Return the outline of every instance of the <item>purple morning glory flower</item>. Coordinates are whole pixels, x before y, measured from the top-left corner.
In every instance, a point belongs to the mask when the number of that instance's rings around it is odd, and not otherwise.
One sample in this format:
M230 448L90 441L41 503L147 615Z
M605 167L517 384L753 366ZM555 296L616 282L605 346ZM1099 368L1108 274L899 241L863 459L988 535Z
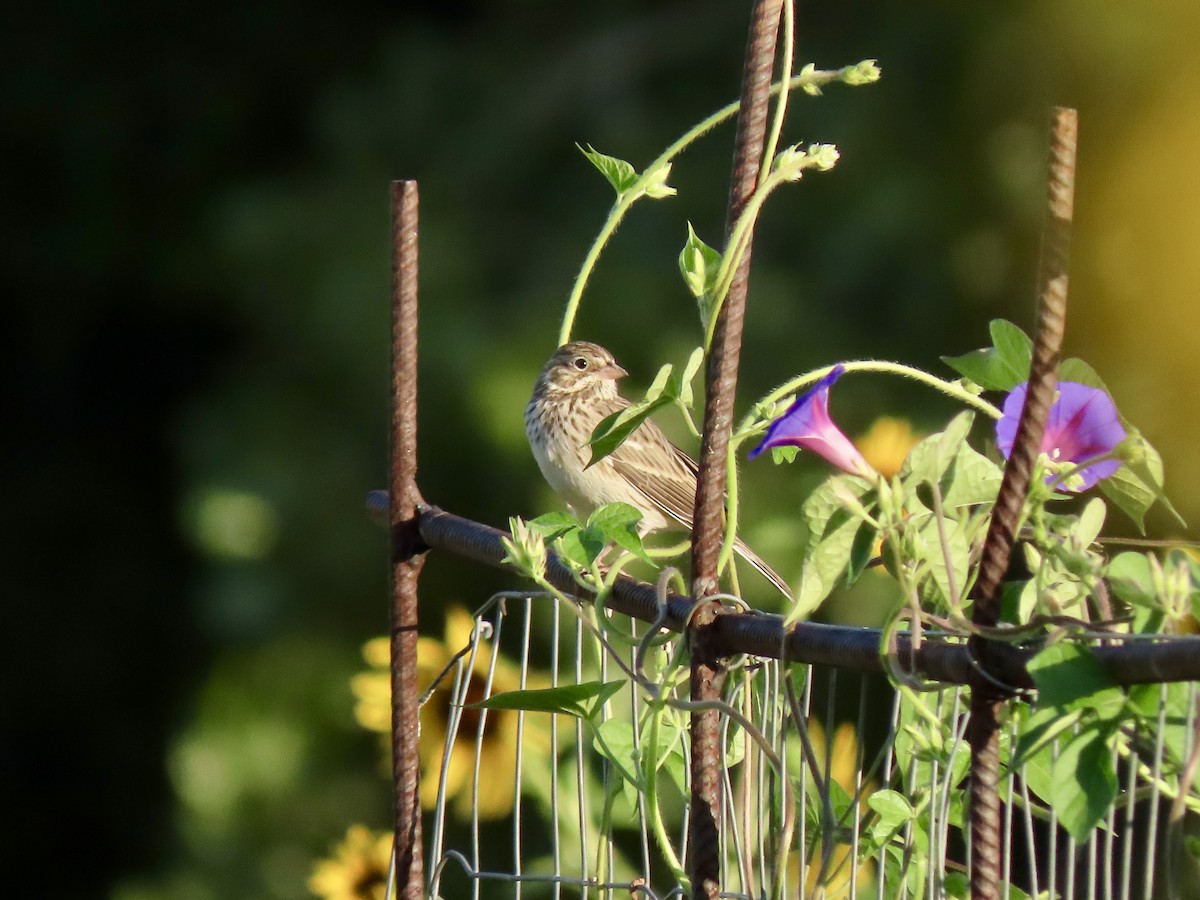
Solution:
M751 460L769 448L783 446L796 446L816 453L848 473L871 479L877 475L855 446L833 422L828 413L828 390L846 369L839 363L809 391L795 400L783 415L771 423L764 438L748 455Z
M1057 396L1050 410L1040 450L1063 472L1094 457L1110 454L1127 437L1112 399L1102 390L1073 382L1059 382ZM996 438L999 449L1006 458L1010 455L1027 392L1027 381L1013 389L1005 399L1002 418L996 422ZM1105 459L1074 472L1067 480L1057 483L1058 473L1054 472L1045 480L1059 489L1075 492L1086 490L1115 473L1122 463L1117 459Z

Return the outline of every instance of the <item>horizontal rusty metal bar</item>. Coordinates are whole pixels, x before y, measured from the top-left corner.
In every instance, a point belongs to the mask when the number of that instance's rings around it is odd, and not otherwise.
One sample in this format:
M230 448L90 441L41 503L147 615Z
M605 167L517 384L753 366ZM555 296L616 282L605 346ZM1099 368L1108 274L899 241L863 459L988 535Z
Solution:
M785 658L796 662L831 666L862 672L881 673L886 669L879 653L881 632L876 629L801 622L785 632L781 616L764 613L720 615L713 634L725 655L744 653L765 658ZM1184 636L1155 641L1140 640L1117 646L1094 647L1093 656L1112 679L1121 685L1200 680L1200 637ZM494 567L504 568L501 530L427 506L419 513L420 536L427 546ZM973 668L965 643L933 636L927 637L914 655L908 634L897 634L896 668L931 679L956 684L966 683ZM655 587L623 575L616 583L609 606L616 611L649 623L658 617ZM996 668L993 676L1011 688L1026 689L1034 686L1024 664L1035 651L999 645L994 648ZM550 553L547 579L565 592L578 596L583 593L567 566ZM667 627L680 632L692 606L688 597L672 592L668 596Z

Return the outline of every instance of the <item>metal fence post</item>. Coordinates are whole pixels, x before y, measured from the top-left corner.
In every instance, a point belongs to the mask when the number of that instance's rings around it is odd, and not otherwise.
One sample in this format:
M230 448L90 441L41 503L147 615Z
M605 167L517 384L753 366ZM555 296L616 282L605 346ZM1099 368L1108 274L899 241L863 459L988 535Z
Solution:
M1077 115L1074 109L1052 109L1047 215L1045 219L1039 273L1037 321L1028 390L1012 452L1008 459L982 553L979 575L972 593L974 625L986 629L998 623L1000 588L1010 557L1035 461L1038 457L1047 417L1057 389L1059 359L1065 327L1070 237L1073 208ZM979 667L972 673L970 718L967 734L971 752L970 800L971 900L999 900L1002 863L1001 857L998 726L1005 695L996 683L988 641L976 633L968 643Z
M706 400L693 531L692 568L692 595L698 605L691 618L688 638L692 656L690 686L691 701L718 700L726 674L724 665L712 650L707 636L717 616L718 604L704 599L718 592L718 558L724 532L723 517L726 476L725 462L732 422L750 258L748 245L717 318L706 370ZM771 85L782 0L758 0L754 5L745 60L726 228L726 239L757 185L765 139ZM690 726L692 784L689 821L688 866L695 898L716 898L720 892L719 819L721 804L721 758L719 715L714 709L692 712Z
M418 532L418 512L423 505L416 483L417 453L417 373L418 189L416 181L396 181L391 184L392 250L392 394L390 456L391 652L392 728L392 755L395 802L394 859L399 897L414 900L423 896L423 855L419 785L417 649L417 590L425 549Z

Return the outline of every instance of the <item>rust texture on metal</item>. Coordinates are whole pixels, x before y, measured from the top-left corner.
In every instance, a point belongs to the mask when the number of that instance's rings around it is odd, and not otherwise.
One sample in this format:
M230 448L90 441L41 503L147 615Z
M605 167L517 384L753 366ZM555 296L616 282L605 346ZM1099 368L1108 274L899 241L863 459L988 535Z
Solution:
M880 630L806 622L784 629L781 615L757 613L750 615L725 615L717 617L711 635L713 648L723 657L743 654L776 660L782 655L792 662L834 667L848 671L882 673L890 663L898 671L949 684L965 684L973 669L964 644L926 632L917 650L905 634L896 634L897 648L890 661L879 656ZM1115 683L1126 685L1200 680L1200 636L1177 636L1161 642L1116 643L1094 648L1092 657ZM505 552L499 539L507 532L429 506L420 515L420 534L424 544L467 560L502 569ZM657 621L659 612L655 585L618 575L606 607L648 623ZM1034 687L1024 664L1035 651L1001 644L990 649L989 657L995 666L993 673L1002 683L1022 690ZM595 598L576 581L569 566L549 552L547 578L565 592L589 603ZM687 622L692 603L690 597L668 592L668 616L663 626L678 632Z
M416 181L396 181L391 184L392 248L392 397L390 449L391 625L392 757L395 798L395 822L394 841L398 898L419 898L424 895L421 820L419 789L417 646L417 587L424 558L418 518L423 505L416 483L417 457L418 190Z
M710 701L720 697L726 669L707 641L720 607L703 599L719 591L717 564L724 531L725 462L732 423L750 259L749 243L736 272L716 323L706 369L706 396L693 533L692 570L692 594L701 605L693 613L688 637L691 654L690 696L693 701ZM727 242L735 222L758 185L769 110L770 91L782 5L781 0L757 0L753 7L745 61L726 226ZM714 709L692 713L690 723L690 769L692 778L689 821L688 864L694 898L716 898L721 890L719 819L721 799L721 756L719 715Z
M1066 320L1069 255L1073 205L1078 116L1074 109L1054 108L1051 117L1047 204L1039 269L1037 322L1027 396L1011 453L1006 465L981 557L979 574L972 594L974 624L987 628L998 623L1000 587L1010 559L1035 460L1038 456L1048 414L1057 390L1059 360ZM1004 700L994 681L980 673L971 678L972 697L967 735L971 750L970 809L971 845L971 895L974 900L999 900L1002 867L999 793L999 716ZM984 672L992 674L994 650L987 641L973 636L968 646Z

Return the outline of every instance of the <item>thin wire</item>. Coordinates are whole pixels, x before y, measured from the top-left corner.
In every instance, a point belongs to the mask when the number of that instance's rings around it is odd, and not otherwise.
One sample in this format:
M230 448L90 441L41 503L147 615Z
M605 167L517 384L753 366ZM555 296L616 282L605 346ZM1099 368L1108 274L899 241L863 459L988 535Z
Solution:
M1146 844L1146 860L1143 896L1148 898L1153 896L1154 878L1160 798L1161 794L1160 788L1164 750L1164 737L1166 729L1166 711L1169 698L1168 685L1164 684L1160 686L1159 710L1153 755L1152 778L1150 792L1149 815Z
M650 841L645 792L640 790L636 792L638 800L638 822L643 875L647 882L651 882ZM642 747L641 695L639 691L631 687L630 694L630 702L635 746ZM630 618L631 637L637 639L640 626L639 620Z
M517 718L515 787L513 821L513 860L514 874L518 876L522 875L522 787L525 711L519 709ZM532 609L532 602L527 599L523 603L524 612L520 662L519 689L523 691L527 688L531 637ZM514 893L515 900L521 900L522 892L522 882L517 882Z
M1087 900L1096 900L1097 883L1096 883L1099 870L1097 853L1098 835L1098 829L1093 828L1087 843L1087 855L1088 863L1086 874L1088 884L1087 889Z
M551 758L552 762L551 783L551 835L553 862L553 873L556 878L562 875L559 781L557 773L559 754L558 716L551 716ZM560 682L560 664L561 618L559 603L554 603L553 607L551 645L551 688L558 687ZM554 894L555 900L561 897L561 887L558 881L554 881Z
M606 857L607 873L611 878L615 873L615 850L613 840L613 828L610 814L608 826L602 838ZM614 771L611 762L607 757L601 757L603 790L606 798L610 796L615 789L614 780L622 777ZM608 680L608 653L601 652L599 660L599 680L605 684ZM612 698L605 700L600 710L601 723L608 721L612 715ZM607 618L602 618L600 625L606 639L608 635ZM579 657L582 658L582 647L579 647Z
M1031 889L1030 894L1033 898L1041 896L1039 889L1036 836L1034 829L1034 819L1032 802L1026 781L1022 777L1021 782L1021 792L1026 830L1026 845Z
M827 690L824 728L825 742L822 774L826 790L821 794L822 806L821 821L822 827L818 874L819 884L823 886L830 878L830 866L838 822L833 815L832 800L832 755L835 732L836 706L838 671L836 668L829 671L829 682Z
M1015 786L1016 776L1010 769L1007 774L1007 790L1004 813L1004 827L1002 839L1002 863L1001 870L1002 874L1003 900L1010 900L1012 884L1012 844ZM1009 728L1009 748L1015 748L1017 739L1016 723L1014 719Z
M1075 862L1076 842L1071 834L1067 832L1066 845L1064 856L1064 864L1066 883L1064 889L1064 900L1074 900L1075 894L1076 867ZM1079 733L1080 728L1076 727L1071 730L1072 737L1076 737ZM1059 750L1056 744L1056 757L1058 756Z
M441 856L444 837L446 802L446 777L453 745L456 738L462 711L462 700L464 685L464 671L470 671L467 667L473 665L475 645L472 641L472 648L467 658L460 656L456 666L446 723L446 731L442 762L439 774L437 796L435 802L434 825L431 843L431 850L436 858ZM431 893L436 895L439 885L434 874L431 874ZM440 867L436 872L436 878L440 880Z
M1104 871L1102 881L1104 900L1113 900L1112 894L1114 883L1115 842L1117 822L1117 815L1120 804L1118 799L1114 798L1106 817L1104 861ZM1120 759L1115 742L1111 748L1110 760L1116 778L1119 778L1120 766Z
M907 871L908 866L911 862L914 847L913 834L916 824L910 820L905 827L905 851L901 867L901 871ZM914 753L909 764L909 768L906 783L911 784L916 784L918 761ZM901 889L900 900L904 900L908 895L907 878L901 881Z
M778 741L780 759L787 760L792 739L787 716L784 679L791 679L791 669L785 664L772 661L772 685L775 692L769 695L771 699L770 714ZM779 883L784 897L788 894L788 871L787 860L795 845L798 858L803 857L804 780L803 763L799 773L799 796L791 802L799 804L799 830L794 832L786 846L780 845L778 853L772 853L770 872L774 883ZM760 775L768 795L771 799L771 808L777 817L776 823L780 828L790 812L787 808L788 798L781 779L772 767L765 767ZM767 844L765 834L760 839L761 852L765 858L772 849ZM782 864L783 872L777 871Z
M899 692L894 692L893 699L888 741L883 760L882 778L881 783L886 786L890 786L892 780L895 748L895 736L899 728L899 719L901 696ZM876 900L884 900L884 892L887 869L887 851L886 846L880 849L878 862L879 874L877 881Z
M577 718L575 723L576 733L576 760L578 825L580 837L580 872L586 881L588 871L588 850L589 844L587 824L586 771L584 728L582 719ZM583 683L582 660L582 653L584 628L582 620L577 618L575 625L575 636L574 640L575 656L574 676L576 684ZM583 900L589 896L586 884L582 894Z
M1137 779L1137 754L1130 753L1127 760L1126 792L1126 800L1124 813L1122 866L1121 867L1121 900L1130 900L1133 864L1132 858L1135 835L1134 822Z
M926 876L926 896L932 897L939 896L944 880L944 873L941 869L945 855L941 842L939 806L939 764L936 756L928 760L930 798L929 802L930 818L927 831L930 849L930 858L928 862ZM940 722L943 716L944 692L938 692L936 706L937 717Z
M853 796L853 819L850 862L850 900L857 898L858 888L858 860L862 819L861 806L861 797L863 788L865 761L865 738L867 691L867 678L864 673L860 676L859 701L859 709L856 727L857 734L855 776Z
M1049 816L1049 826L1047 834L1049 866L1048 881L1048 889L1052 897L1057 889L1057 847L1058 821L1055 807L1051 804ZM1052 744L1051 756L1052 766L1057 760L1059 753L1059 742L1056 738Z
M953 704L951 710L951 721L954 725L953 735L940 793L941 800L940 817L940 844L942 851L937 861L940 879L944 882L945 876L946 849L949 841L950 813L954 787L951 783L954 771L953 760L963 746L968 720L962 709L962 687L955 687L953 691Z
M751 778L745 778L747 797L753 797L753 808L766 811L766 821L760 821L747 843L747 851L751 857L751 864L756 865L765 894L767 885L774 883L774 871L767 865L763 837L766 832L774 831L773 825L775 812L773 802L763 790L766 784L763 769L770 766L755 765ZM763 665L750 676L751 708L756 725L781 758L785 759L765 701L771 690L769 666ZM753 683L761 678L761 688L757 691L753 691ZM755 748L751 747L749 752L755 752Z
M475 739L473 766L471 825L475 863L477 867L480 865L479 792L483 739L489 710L481 708ZM484 689L484 698L491 697L496 667L500 656L499 649L504 617L502 605L496 607L492 636L493 642ZM480 881L475 881L473 885L473 896L478 898L480 889ZM480 619L475 630L477 636L483 627ZM478 647L479 638L475 639Z
M718 834L719 853L723 862L731 861L731 844L733 868L739 875L742 893L748 893L750 889L745 877L746 873L742 863L745 858L743 842L746 836L741 833L730 764L727 756L732 720L727 716L722 716L719 729L720 737L719 757L722 769L722 798ZM741 686L735 683L731 689L727 700L732 706L738 703ZM742 761L743 774L748 764L749 751Z
M803 777L806 764L811 770L811 765L806 755L802 755L800 784L801 800L798 831L800 835L798 853L799 860L798 889L802 890L807 883L808 871L808 848L809 842L805 834L808 817L807 812L807 778ZM812 686L812 666L805 666L803 688L801 696L801 714L797 725L797 729L805 729L805 735L811 716Z

